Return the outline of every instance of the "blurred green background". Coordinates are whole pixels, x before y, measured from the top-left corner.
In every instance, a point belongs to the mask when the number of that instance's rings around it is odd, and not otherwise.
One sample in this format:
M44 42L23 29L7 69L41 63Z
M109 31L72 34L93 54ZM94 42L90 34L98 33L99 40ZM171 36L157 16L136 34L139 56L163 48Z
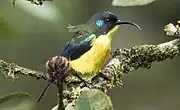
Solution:
M137 7L115 7L111 5L111 0L55 0L52 2L48 2L41 6L34 5L29 2L22 2L26 0L17 0L14 7L11 0L0 0L0 59L10 62L13 62L25 67L38 70L44 71L44 65L47 59L54 56L59 55L61 50L68 40L72 37L72 33L69 33L67 28L68 24L76 25L86 22L94 13L108 10L115 13L123 20L127 20L132 21L140 25L143 31L139 31L135 28L130 26L122 26L113 41L113 49L120 48L127 48L135 45L146 44L157 44L172 40L172 38L166 36L163 30L165 25L170 22L176 23L179 19L180 4L180 0L159 0L149 5ZM131 72L124 80L124 87L120 88L115 88L109 92L113 102L114 110L180 110L180 67L179 69L180 61L180 57L178 56L171 60L167 60L163 62L153 63L152 68L148 70L146 69L141 69ZM37 80L33 78L23 76L14 81L0 77L0 96L6 95L10 93L20 91L27 92L32 96L30 101L35 103L41 92L47 82L42 80ZM56 87L53 86L44 97L42 101L38 104L35 104L35 110L49 110L57 103L56 94ZM0 105L0 110L21 110L19 109L11 108L11 106L19 106L22 104L19 99L5 104ZM29 106L26 103L22 105Z

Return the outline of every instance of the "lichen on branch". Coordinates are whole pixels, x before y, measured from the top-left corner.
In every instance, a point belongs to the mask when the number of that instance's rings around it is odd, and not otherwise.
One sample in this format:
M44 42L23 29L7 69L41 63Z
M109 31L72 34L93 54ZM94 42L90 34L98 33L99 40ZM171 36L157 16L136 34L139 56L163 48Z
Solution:
M7 78L10 78L14 80L17 78L19 78L20 75L30 76L31 77L35 77L37 79L42 79L47 80L48 78L48 76L42 72L33 70L32 69L28 69L20 66L14 63L8 63L2 60L0 60L0 74L1 74Z

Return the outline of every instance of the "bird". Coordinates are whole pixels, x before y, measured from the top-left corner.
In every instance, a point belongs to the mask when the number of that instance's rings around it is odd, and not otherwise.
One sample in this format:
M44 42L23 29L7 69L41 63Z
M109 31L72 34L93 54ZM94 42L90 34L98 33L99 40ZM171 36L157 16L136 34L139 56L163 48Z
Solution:
M103 67L110 52L111 48L112 40L117 32L120 26L120 25L127 24L132 25L136 27L141 30L141 28L136 24L132 22L120 20L115 14L109 11L105 11L103 12L97 13L90 18L86 23L80 25L74 26L71 25L67 28L69 28L69 32L73 32L75 34L74 35L71 40L67 43L65 47L61 53L61 55L69 59L70 59L70 66L81 79L91 83L91 79L96 76Z
M123 21L118 18L117 15L109 11L105 11L94 14L86 23L80 25L74 26L70 25L68 26L69 32L74 33L74 34L71 40L67 42L67 43L61 52L61 56L65 57L65 58L69 59L69 63L70 67L74 70L73 74L76 76L88 86L92 79L93 78L100 73L100 71L103 67L106 61L111 49L112 40L118 31L120 25L126 24L134 26L139 29L141 30L140 26L132 22L128 21ZM48 88L49 88L50 84L48 84L45 88L38 100L38 102L40 101L42 97L45 93Z

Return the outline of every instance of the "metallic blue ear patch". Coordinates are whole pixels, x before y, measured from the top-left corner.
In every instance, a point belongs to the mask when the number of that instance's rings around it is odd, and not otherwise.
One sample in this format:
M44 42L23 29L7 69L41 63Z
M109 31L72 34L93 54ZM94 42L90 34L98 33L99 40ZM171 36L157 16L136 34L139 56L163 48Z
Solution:
M97 26L100 27L104 25L104 21L102 20L97 20L96 23Z

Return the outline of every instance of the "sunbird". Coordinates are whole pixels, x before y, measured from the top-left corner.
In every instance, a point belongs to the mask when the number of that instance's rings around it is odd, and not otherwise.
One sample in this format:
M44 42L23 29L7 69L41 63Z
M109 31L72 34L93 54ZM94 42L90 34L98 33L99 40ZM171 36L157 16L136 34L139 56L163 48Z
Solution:
M82 79L89 82L92 78L96 76L103 67L111 49L112 40L119 28L121 24L127 24L132 25L140 29L140 28L137 24L127 21L121 21L114 13L107 11L103 11L105 12L98 13L92 16L92 18L85 23L77 26L70 26L70 32L74 32L75 34L73 38L68 42L63 51L61 55L69 59L70 59L70 64L71 68L75 70Z
M118 30L120 26L120 25L125 24L132 25L136 27L141 30L141 29L137 24L127 21L121 21L114 13L107 11L103 11L105 12L98 13L94 15L85 23L80 25L74 26L69 26L69 30L74 33L74 35L64 48L61 53L61 56L63 56L69 59L70 65L73 70L75 70L76 75L82 80L86 82L91 82L91 79L97 75L103 67L111 49L112 40ZM42 97L49 86L51 84L48 84L41 95L37 102L39 102Z

